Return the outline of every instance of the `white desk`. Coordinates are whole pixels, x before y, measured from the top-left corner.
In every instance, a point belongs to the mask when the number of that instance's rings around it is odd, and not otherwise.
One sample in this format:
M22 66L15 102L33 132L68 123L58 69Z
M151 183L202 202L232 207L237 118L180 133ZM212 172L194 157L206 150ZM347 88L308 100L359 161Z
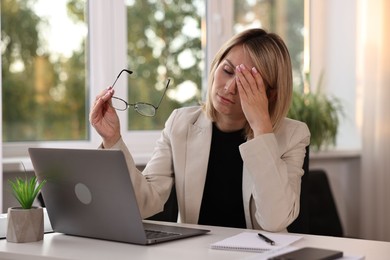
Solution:
M210 234L155 245L143 246L92 239L70 236L56 233L46 234L43 241L31 243L20 244L7 242L5 239L0 240L0 259L5 259L9 260L14 259L27 259L31 260L42 259L102 259L106 260L127 259L147 259L172 260L177 259L194 260L223 259L225 260L250 258L257 253L217 250L210 249L210 244L239 233L245 230L240 229L213 227L205 227L211 230ZM310 246L342 250L345 254L355 256L365 256L367 260L384 260L390 259L390 242L385 242L365 240L308 235L304 235L302 239L292 245L299 247ZM191 227L195 225L183 225Z

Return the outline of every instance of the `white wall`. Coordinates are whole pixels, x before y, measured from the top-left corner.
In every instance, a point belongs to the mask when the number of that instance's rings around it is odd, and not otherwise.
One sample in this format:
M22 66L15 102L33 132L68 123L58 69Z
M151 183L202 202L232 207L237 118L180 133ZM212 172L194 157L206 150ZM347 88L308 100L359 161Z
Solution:
M311 85L312 89L316 89L320 81L321 75L323 75L323 83L322 87L325 92L331 95L339 97L344 109L345 117L341 118L339 132L337 139L337 150L353 150L361 148L361 135L359 130L356 106L359 97L356 91L356 51L357 43L356 39L357 9L357 4L356 0L328 0L324 1L320 0L312 0L310 3L310 35Z

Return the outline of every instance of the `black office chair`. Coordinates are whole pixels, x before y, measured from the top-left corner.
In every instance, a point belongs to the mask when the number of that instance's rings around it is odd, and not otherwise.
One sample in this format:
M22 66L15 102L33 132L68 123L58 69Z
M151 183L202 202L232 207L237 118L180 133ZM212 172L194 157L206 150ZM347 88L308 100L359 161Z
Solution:
M178 206L176 193L175 186L173 186L171 192L171 193L167 201L164 206L164 210L146 219L151 220L162 221L173 222L177 222L178 214Z
M300 212L297 218L287 228L288 231L294 233L310 234L309 219L309 203L308 196L309 198L308 192L309 192L308 188L309 162L310 148L308 145L306 148L306 152L303 165L304 174L301 179L301 184L300 207Z
M335 236L342 237L343 235L343 229L336 206L326 172L323 170L309 170L309 147L307 147L305 159L303 167L305 173L302 177L301 187L300 208L300 213L296 220L287 228L289 232L307 234Z
M343 230L335 202L329 182L326 172L323 170L310 170L308 176L308 187L309 219L309 224L310 234L343 237Z

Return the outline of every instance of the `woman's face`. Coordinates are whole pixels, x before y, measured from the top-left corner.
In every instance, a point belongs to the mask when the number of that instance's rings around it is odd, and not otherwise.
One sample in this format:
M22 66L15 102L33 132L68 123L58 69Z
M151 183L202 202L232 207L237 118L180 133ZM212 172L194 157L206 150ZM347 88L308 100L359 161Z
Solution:
M243 64L250 69L255 66L254 65L250 58L248 54L246 54L241 46L234 46L226 56L220 63L216 69L214 75L214 80L212 86L211 93L212 93L211 97L213 105L219 115L228 116L234 120L241 120L245 119L241 106L240 98L238 92L235 79L236 75L236 66Z

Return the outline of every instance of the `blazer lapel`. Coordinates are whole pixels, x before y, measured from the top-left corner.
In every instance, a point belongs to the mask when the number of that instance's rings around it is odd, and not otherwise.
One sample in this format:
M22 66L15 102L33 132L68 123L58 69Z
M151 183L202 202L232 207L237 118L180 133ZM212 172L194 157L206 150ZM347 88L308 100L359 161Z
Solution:
M187 223L197 223L199 215L207 171L211 141L212 131L212 124L202 112L199 118L193 125L190 125L187 139L187 153L185 169L185 196L184 196L186 212L184 218Z

